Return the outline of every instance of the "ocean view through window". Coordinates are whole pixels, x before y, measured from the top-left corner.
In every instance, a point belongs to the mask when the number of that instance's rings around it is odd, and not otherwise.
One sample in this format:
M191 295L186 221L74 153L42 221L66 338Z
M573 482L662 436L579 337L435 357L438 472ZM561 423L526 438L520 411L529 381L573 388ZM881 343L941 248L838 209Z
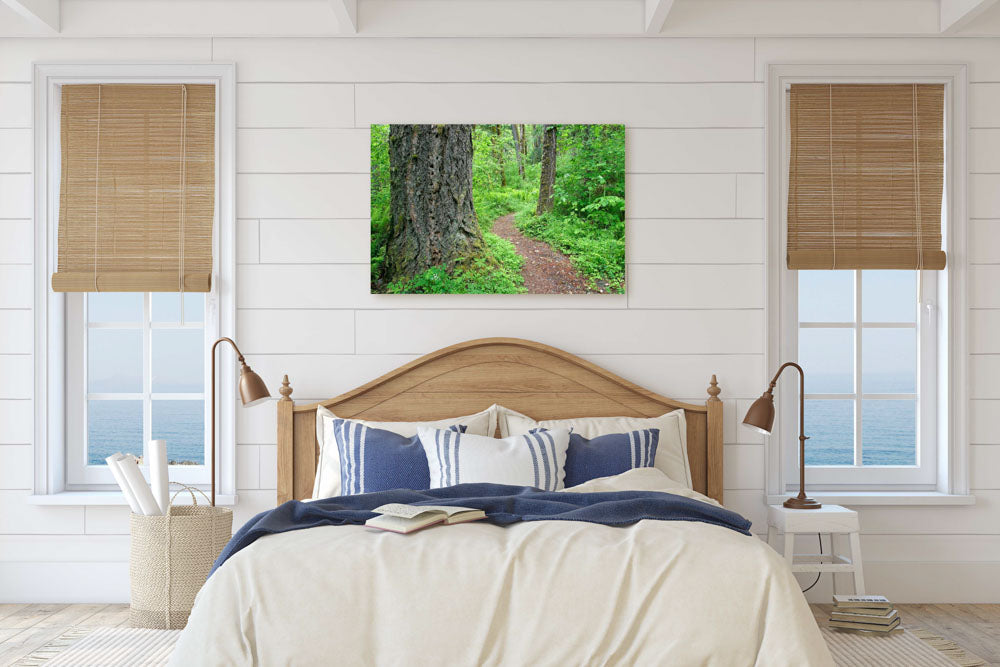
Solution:
M917 271L871 270L798 271L798 361L806 370L806 433L810 438L806 451L806 466L916 466L919 462L918 411L919 336L919 276Z
M145 443L152 439L166 439L168 460L174 465L203 465L205 461L204 327L205 315L205 295L200 293L92 293L86 296L86 414L85 461L88 466L102 466L109 455L121 451L142 457Z

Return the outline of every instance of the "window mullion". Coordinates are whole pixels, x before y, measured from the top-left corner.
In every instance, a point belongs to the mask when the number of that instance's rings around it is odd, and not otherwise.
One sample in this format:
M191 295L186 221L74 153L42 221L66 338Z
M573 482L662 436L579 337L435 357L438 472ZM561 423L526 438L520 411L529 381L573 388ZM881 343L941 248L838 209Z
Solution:
M855 297L854 301L855 309L855 392L854 429L854 462L855 466L861 466L863 461L862 418L862 398L863 393L862 376L862 283L862 270L855 270Z
M89 412L89 393L90 389L89 378L89 342L90 330L88 325L89 319L89 298L87 293L82 293L82 324L81 329L83 334L81 375L82 381L81 390L77 398L81 403L82 417L81 423L82 427L82 462L84 467L88 466L90 445L89 440L90 417ZM66 442L73 442L70 438Z
M148 461L148 454L147 450L148 444L151 439L151 431L152 409L151 396L152 390L151 386L152 364L151 335L151 293L147 292L144 294L143 311L143 397L143 438L142 449L144 461Z

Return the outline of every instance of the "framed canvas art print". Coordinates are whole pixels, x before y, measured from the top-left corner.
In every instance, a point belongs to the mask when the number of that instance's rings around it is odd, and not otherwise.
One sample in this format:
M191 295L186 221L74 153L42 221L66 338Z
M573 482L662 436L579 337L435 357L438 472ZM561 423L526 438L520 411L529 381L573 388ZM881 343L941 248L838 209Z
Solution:
M393 124L371 126L371 292L389 294L424 293L455 294L621 294L625 288L625 131L623 125L538 124L468 125Z

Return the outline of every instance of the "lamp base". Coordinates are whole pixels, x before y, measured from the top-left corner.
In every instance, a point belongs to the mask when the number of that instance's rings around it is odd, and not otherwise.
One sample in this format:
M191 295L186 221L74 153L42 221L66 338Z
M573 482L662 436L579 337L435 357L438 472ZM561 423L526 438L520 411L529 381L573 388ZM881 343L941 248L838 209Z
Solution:
M784 507L791 509L798 509L802 510L817 509L821 508L822 504L808 497L801 498L797 497L790 497L783 504Z

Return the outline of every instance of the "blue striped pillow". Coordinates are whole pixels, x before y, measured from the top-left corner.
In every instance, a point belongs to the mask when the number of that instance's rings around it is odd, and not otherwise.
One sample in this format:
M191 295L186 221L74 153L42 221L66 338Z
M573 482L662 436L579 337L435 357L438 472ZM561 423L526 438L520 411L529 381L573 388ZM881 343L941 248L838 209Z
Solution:
M417 431L428 463L431 488L441 488L463 483L482 482L527 486L553 491L563 488L565 460L570 431L563 429L555 429L500 439L483 436L422 428Z
M356 421L335 418L333 422L333 432L340 458L341 495L353 495L402 488L416 490L425 490L430 488L427 458L417 436L407 437L385 430L370 427ZM467 427L463 425L452 425L447 431L464 433Z
M581 484L592 479L619 474L635 468L653 467L659 438L659 429L644 429L623 433L602 435L589 440L575 433L571 433L568 447L565 470L565 486L569 487Z

